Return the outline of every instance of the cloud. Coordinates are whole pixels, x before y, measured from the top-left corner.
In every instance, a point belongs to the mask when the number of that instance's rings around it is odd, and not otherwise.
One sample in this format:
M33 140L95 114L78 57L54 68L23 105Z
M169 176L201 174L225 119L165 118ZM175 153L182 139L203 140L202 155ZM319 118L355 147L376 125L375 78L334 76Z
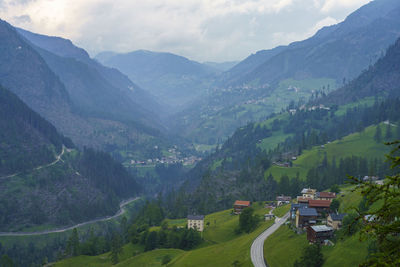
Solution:
M321 10L324 13L328 13L337 10L345 8L356 8L366 4L370 2L372 0L324 0Z
M11 22L15 23L13 24L19 24L17 25L25 24L33 22L32 21L29 15L23 15L19 16L16 16L12 17Z
M251 53L308 37L320 27L340 21L353 10L367 1L365 0L219 0L86 0L0 0L0 16L17 26L39 33L60 36L70 39L93 54L106 50L124 52L140 49L173 52L197 60L204 61L213 60L217 61L242 59ZM338 14L337 7L342 8L342 13ZM347 4L353 1L357 4Z
M310 34L314 34L320 29L326 26L330 26L339 23L339 21L329 16L319 21L309 30Z

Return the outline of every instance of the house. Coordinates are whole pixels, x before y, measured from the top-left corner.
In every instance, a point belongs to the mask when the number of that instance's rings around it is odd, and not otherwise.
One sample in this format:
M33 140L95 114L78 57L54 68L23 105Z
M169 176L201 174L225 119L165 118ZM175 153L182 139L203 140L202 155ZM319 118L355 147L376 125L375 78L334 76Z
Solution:
M315 208L320 215L323 212L328 212L330 211L330 207L331 201L329 200L309 200L308 204L309 208Z
M288 196L280 195L282 196L278 196L276 197L277 205L278 206L280 206L284 204L289 204L291 202L291 198L292 197Z
M309 200L312 200L312 198L307 198L299 196L297 198L297 202L299 203L303 203L308 204Z
M362 180L365 182L369 181L371 182L375 181L380 180L380 178L376 176L364 176Z
M309 198L314 199L315 193L316 193L316 189L304 188L301 192L301 193L304 199L305 198Z
M188 229L193 229L202 232L204 229L204 215L190 215L187 217L188 221L187 225Z
M235 215L236 214L240 214L244 208L250 207L251 204L250 201L244 201L236 200L233 207Z
M333 228L329 227L325 225L316 225L312 226L309 226L307 229L307 240L312 243L318 243L322 244L324 241L325 240L330 239L333 235Z
M347 214L342 214L330 213L327 218L327 226L331 227L335 230L337 230L341 228L343 219Z
M296 217L296 213L299 208L308 207L308 203L293 203L292 205L291 203L290 214L290 220L294 220Z
M336 198L336 194L332 192L316 192L315 199L320 200L331 200L335 198Z
M311 208L303 207L304 208L299 208L296 213L296 227L298 228L302 228L311 225L316 224L316 220L318 216L317 210L315 208Z

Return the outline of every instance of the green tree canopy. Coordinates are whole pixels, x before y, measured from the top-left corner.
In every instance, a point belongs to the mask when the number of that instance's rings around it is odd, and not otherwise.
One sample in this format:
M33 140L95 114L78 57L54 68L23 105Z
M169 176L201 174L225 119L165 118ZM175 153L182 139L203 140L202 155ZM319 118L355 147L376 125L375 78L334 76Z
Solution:
M387 157L391 164L393 175L387 176L383 185L369 182L365 182L360 179L354 177L350 177L355 184L357 184L361 191L361 195L365 198L368 206L374 203L380 203L379 207L376 207L365 210L357 209L358 217L354 219L362 220L361 237L363 239L376 240L377 252L371 255L362 266L399 266L400 264L400 184L400 175L399 171L400 165L400 140L386 144L394 147L392 151Z

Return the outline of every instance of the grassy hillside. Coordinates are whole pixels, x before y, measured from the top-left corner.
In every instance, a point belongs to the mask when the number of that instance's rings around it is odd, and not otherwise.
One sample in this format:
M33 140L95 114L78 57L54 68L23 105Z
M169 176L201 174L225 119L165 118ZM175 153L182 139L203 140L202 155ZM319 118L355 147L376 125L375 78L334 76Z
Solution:
M295 233L288 226L283 226L279 229L265 241L264 248L264 255L270 267L279 266L293 266L295 260L300 258L302 251L308 244L305 233L300 235ZM354 235L346 238L342 241L337 241L333 247L323 247L323 252L325 260L324 266L356 266L364 260L367 255L367 250L368 242L359 242L358 233ZM340 208L341 212L348 212L350 207L357 207L361 199L361 195L357 192L352 192L353 186L346 186L341 188L341 192L338 199L340 200L341 204ZM289 257L286 255L292 255Z
M172 260L167 266L211 266L231 266L233 261L238 260L242 266L251 266L250 251L250 247L254 239L267 228L272 225L273 221L261 222L255 231L249 234L236 234L235 229L238 225L239 216L232 214L232 209L222 211L206 215L205 220L206 228L203 235L205 242L196 249L190 251L186 251L175 249L159 249L139 254L132 257L133 253L143 252L142 246L133 246L130 244L124 246L123 253L120 258L120 262L117 266L161 266L162 257L169 255ZM110 266L109 252L98 256L81 256L67 259L54 264L58 267L67 266L90 266L94 267L99 266ZM262 216L270 210L264 208L263 202L253 204L256 214ZM186 219L179 219L177 220L168 220L169 225L177 225L182 226L186 224ZM209 221L209 226L206 225Z
M383 145L382 143L378 143L373 139L376 131L376 126L371 126L366 128L363 132L351 134L339 140L328 143L323 146L315 146L310 150L305 150L297 159L293 161L293 167L289 168L286 167L272 166L265 172L265 178L271 173L278 181L283 175L287 175L291 178L296 176L296 173L299 173L301 178L305 179L308 169L316 166L324 159L325 152L330 163L335 156L337 163L340 158L351 156L361 156L366 157L369 159L382 158L389 152L388 147ZM381 123L382 134L384 137L385 133L386 125Z
M264 255L269 266L273 267L277 266L282 267L288 266L292 267L296 259L300 258L302 254L302 251L308 244L305 234L298 235L286 226L283 226L275 232L272 236L267 239L264 245ZM362 243L358 239L358 234L336 243L334 247L323 247L323 252L325 260L324 266L356 266L364 260L367 255L367 242Z

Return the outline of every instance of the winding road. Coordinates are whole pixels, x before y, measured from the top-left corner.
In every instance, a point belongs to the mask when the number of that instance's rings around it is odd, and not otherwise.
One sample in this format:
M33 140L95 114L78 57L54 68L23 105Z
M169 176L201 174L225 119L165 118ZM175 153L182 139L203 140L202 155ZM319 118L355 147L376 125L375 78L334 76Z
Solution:
M34 232L0 232L0 237L3 236L27 236L42 235L54 233L60 233L64 232L86 225L103 221L107 221L115 218L120 216L125 213L125 206L139 199L139 197L134 197L136 198L132 198L122 201L120 204L120 208L118 212L114 215L112 216L108 216L88 221L71 226L68 227L51 230L47 230Z
M40 169L49 167L54 165L60 161L61 159L61 158L65 152L66 149L64 145L62 146L62 150L60 154L56 156L56 160L50 163L40 166L34 168L31 170L38 170ZM1 177L0 176L0 180L2 179L6 179L14 177L20 174L22 172L18 172L13 174Z
M267 267L267 266L264 260L264 254L263 249L265 240L273 233L284 223L285 223L289 216L289 212L288 212L281 218L276 218L275 223L270 227L262 233L254 240L252 245L251 248L251 258L252 262L255 267Z

